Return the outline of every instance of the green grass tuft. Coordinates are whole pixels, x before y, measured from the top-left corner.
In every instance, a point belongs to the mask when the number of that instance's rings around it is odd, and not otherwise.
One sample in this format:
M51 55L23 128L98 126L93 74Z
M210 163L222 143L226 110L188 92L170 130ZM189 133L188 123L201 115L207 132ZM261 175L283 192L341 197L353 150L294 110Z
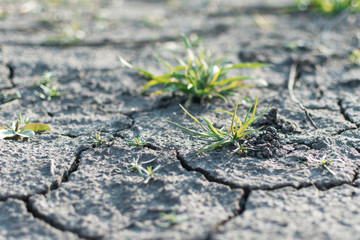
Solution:
M138 147L143 146L147 144L146 140L145 140L143 135L139 134L137 137L133 137L133 139L125 139L132 147L131 149Z
M200 127L201 131L192 130L188 128L182 126L176 123L169 121L168 122L181 129L191 134L195 135L199 137L208 139L208 143L206 144L197 152L198 154L206 151L215 149L219 147L224 146L231 144L237 148L233 151L241 153L245 148L244 146L248 135L253 133L258 132L259 129L250 128L251 124L255 122L268 110L270 106L263 111L259 116L255 117L256 110L257 106L258 98L257 96L253 107L249 109L243 122L237 115L237 110L240 100L237 103L233 112L231 112L220 110L215 112L220 112L225 113L231 116L232 121L230 127L223 127L220 129L215 128L211 122L204 117L200 117L196 118L188 112L185 108L180 105L187 115L191 117Z
M187 37L182 36L188 58L185 61L177 57L174 57L178 64L177 66L173 66L162 58L158 58L158 61L168 69L166 73L160 76L156 76L142 69L134 67L119 55L119 60L127 67L135 70L149 79L149 80L143 88L142 93L153 87L158 85L162 86L162 89L152 93L156 95L168 92L181 92L188 96L188 100L185 106L189 106L194 98L199 100L208 99L215 97L219 97L226 101L226 96L231 94L238 89L242 88L251 87L251 85L244 85L242 81L251 79L253 78L246 76L226 77L227 73L233 69L248 68L257 68L269 65L261 63L246 63L232 64L228 62L226 56L218 59L214 60L211 51L206 52L204 51L195 52L190 41Z

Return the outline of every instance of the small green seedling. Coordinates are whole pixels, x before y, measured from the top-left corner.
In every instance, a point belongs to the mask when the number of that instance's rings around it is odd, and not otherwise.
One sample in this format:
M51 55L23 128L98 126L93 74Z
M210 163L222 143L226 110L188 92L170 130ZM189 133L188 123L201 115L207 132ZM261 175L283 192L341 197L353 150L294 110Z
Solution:
M29 117L23 118L20 112L18 115L18 119L20 124L27 124L31 122L30 118Z
M131 149L141 146L143 146L147 144L146 140L145 140L143 135L139 134L138 136L133 138L134 139L126 139L127 142L132 146L134 146Z
M52 73L48 72L45 72L41 80L36 84L35 85L39 87L41 91L42 92L36 91L35 90L35 94L39 96L42 99L49 101L53 98L62 96L62 94L60 91L58 86L55 82L54 76Z
M105 137L101 136L101 132L99 131L94 133L94 137L90 137L92 138L86 142L93 145L93 147L94 147L102 145L105 146L110 146L114 144L114 141L110 141L110 143Z
M54 77L53 73L49 72L45 72L39 82L36 83L35 86L39 86L41 85L48 86L54 84L55 80L55 75Z
M335 15L347 10L347 11L352 12L359 12L360 10L360 0L296 0L299 9L302 10L309 10L307 9L314 11L319 12L325 15Z
M350 63L354 65L359 65L360 67L360 49L354 49L350 55L349 58Z
M120 173L137 172L139 175L145 178L144 182L145 184L149 182L152 179L159 177L158 175L154 174L161 166L161 165L156 166L153 170L151 166L149 167L144 168L143 165L146 164L150 163L154 161L159 157L156 157L150 160L139 163L139 157L135 158L137 159L133 158L133 160L131 166L126 169L122 171L120 171Z
M159 176L160 175L155 175L155 173L161 166L162 165L158 165L153 169L152 170L152 166L147 167L146 169L142 167L141 166L140 171L138 168L138 173L143 177L145 178L144 182L145 184L149 182L152 179L158 178Z
M249 128L251 124L257 121L268 110L270 106L263 111L259 116L255 118L255 114L258 100L257 96L253 107L249 109L247 113L243 122L240 119L237 115L237 110L240 100L237 103L233 112L224 111L220 110L215 112L220 112L228 114L232 117L232 121L230 127L224 127L220 129L215 128L210 122L210 121L203 117L196 118L189 113L184 107L180 106L185 112L189 116L200 126L203 131L195 131L182 126L176 123L169 121L168 122L185 131L191 134L204 138L208 139L208 143L197 152L198 154L209 150L213 150L219 147L228 145L233 144L236 148L234 152L242 153L245 149L244 145L246 141L248 135L253 133L258 132L259 129L255 129ZM206 126L205 127L200 121L204 122ZM252 108L252 114L250 114Z
M38 86L41 88L42 92L35 91L36 96L37 95L42 99L49 101L53 98L62 96L58 88L59 87L55 85L49 86L50 87L43 85Z
M46 131L51 129L48 125L40 123L29 123L30 121L29 120L25 120L25 121L21 118L21 114L19 114L17 120L12 122L11 126L1 127L0 128L0 139L15 139L17 140L23 138L31 138L35 136L35 132L37 132ZM26 125L22 126L20 126L24 124Z
M176 213L174 209L172 212L168 214L164 213L160 213L161 221L160 226L166 228L179 224L182 222L186 221L188 219L187 216L176 216Z
M333 154L329 155L325 155L318 159L311 155L307 156L307 162L304 162L310 166L317 167L325 168L330 173L334 176L338 175L330 168L330 165L335 161L339 161L343 162L343 160L342 160L335 155L337 154Z
M139 155L137 158L133 158L133 160L130 167L129 167L123 171L121 171L121 173L125 173L137 171L139 172L139 169L143 168L142 165L150 163L156 160L159 157L156 157L147 161L141 162L139 164Z
M211 51L200 51L197 55L193 49L191 43L185 36L181 36L185 45L187 56L187 60L184 61L176 56L175 59L179 65L173 67L168 62L161 58L157 60L169 70L166 73L160 76L156 76L142 69L134 67L119 55L119 60L127 67L135 70L149 79L147 83L143 88L142 93L154 86L163 86L162 89L154 92L155 95L167 92L183 92L188 98L187 102L184 106L189 106L194 99L202 100L207 99L211 99L214 97L219 97L226 101L225 95L231 95L236 90L242 88L251 87L251 85L244 85L242 81L251 79L253 78L246 76L239 76L227 78L226 75L230 70L244 68L256 68L265 66L269 66L267 64L257 63L246 63L232 64L227 61L227 57L224 57L214 60Z

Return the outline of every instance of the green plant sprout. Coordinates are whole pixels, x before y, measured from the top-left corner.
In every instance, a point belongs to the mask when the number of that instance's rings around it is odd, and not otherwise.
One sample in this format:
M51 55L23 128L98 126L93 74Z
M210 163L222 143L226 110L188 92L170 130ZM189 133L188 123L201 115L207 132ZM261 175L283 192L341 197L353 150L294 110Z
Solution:
M158 165L153 169L152 170L152 166L147 167L146 169L142 167L139 170L138 168L138 173L143 177L145 178L144 183L146 184L152 179L158 178L159 176L160 175L155 175L155 173L161 166L162 165Z
M187 60L185 61L177 57L174 57L179 65L174 67L170 65L170 63L159 57L158 61L168 69L166 73L160 76L156 76L142 69L134 67L119 55L119 59L124 66L135 70L149 79L141 91L144 92L151 87L159 85L164 86L161 90L153 92L155 95L167 92L181 92L189 97L185 106L189 106L194 99L202 100L207 99L211 99L214 97L219 97L226 101L225 95L230 95L236 90L242 88L251 87L251 85L244 85L242 81L251 79L253 79L247 76L239 76L227 78L226 75L230 70L244 68L256 68L265 66L269 66L267 64L257 63L246 63L232 64L227 61L227 56L214 60L211 51L200 51L197 55L194 51L190 41L185 36L181 36L186 48L187 56Z
M49 72L45 72L42 78L39 82L34 85L38 86L41 90L41 92L37 91L34 93L42 99L49 101L53 98L62 96L62 94L59 89L55 82L55 80L53 74Z
M350 55L349 58L350 63L354 65L360 65L360 49L354 49Z
M187 216L176 216L176 212L174 209L172 212L168 214L164 213L160 213L161 221L160 226L166 228L179 224L182 222L186 221L188 219Z
M42 99L49 101L53 98L62 96L58 88L58 86L54 85L50 86L50 87L42 85L38 86L41 88L43 92L35 92L36 94L37 95Z
M143 146L147 144L146 140L144 139L143 135L139 134L138 136L133 138L134 139L126 139L127 142L132 146L134 146L131 149L141 146Z
M325 168L330 173L334 176L338 175L330 168L330 166L334 161L338 161L343 162L343 160L342 160L335 155L334 153L329 155L324 155L319 159L318 159L311 155L307 156L306 161L305 163L309 165L309 166Z
M158 158L158 156L154 158L147 161L141 162L139 164L139 157L138 157L135 159L134 157L130 167L120 172L121 173L137 172L138 174L144 178L145 178L144 182L145 184L149 182L152 178L153 179L160 177L154 173L162 166L160 165L156 166L153 170L151 166L149 167L144 168L143 165L146 164L150 163L154 161Z
M180 106L185 112L189 116L200 126L203 131L195 131L188 128L182 126L176 123L169 121L168 122L185 131L191 134L204 138L208 139L208 143L205 144L197 153L199 154L209 150L213 150L219 147L228 145L233 144L236 148L234 152L242 153L243 150L245 150L245 146L246 140L248 135L253 133L258 132L259 129L253 129L248 127L255 122L268 110L270 106L263 111L259 116L255 118L256 109L258 100L257 96L253 107L249 109L243 122L240 119L237 115L237 109L240 102L240 98L237 103L233 112L231 112L220 110L214 112L220 112L228 114L232 116L232 121L230 127L223 127L220 129L215 128L210 122L210 121L203 117L196 118L189 113L184 107ZM206 127L200 122L201 121L205 123ZM252 113L250 117L250 115L252 109ZM242 144L239 142L242 141Z
M39 82L36 83L35 86L39 86L42 85L46 86L54 84L55 80L55 75L54 77L53 73L49 72L45 72Z
M4 127L0 127L0 139L13 139L17 140L23 138L31 138L35 136L35 132L37 132L46 131L51 129L48 125L41 123L30 123L29 124L30 120L25 120L25 121L21 118L21 114L19 114L17 120L12 122L13 123L9 126Z
M147 161L144 161L139 163L139 155L137 158L133 158L131 165L131 166L124 170L119 173L127 173L137 171L139 171L139 169L143 168L142 165L150 163L156 160L159 157L156 157Z
M29 117L23 118L20 112L18 115L18 119L20 124L27 124L31 122L30 118Z
M110 146L114 144L114 141L110 141L109 143L109 141L104 138L106 137L101 136L101 131L98 131L94 133L94 137L91 137L90 140L87 141L87 143L92 144L94 148L95 147L101 145L106 146Z
M351 12L359 12L360 10L360 0L296 0L299 9L302 10L308 10L308 9L316 11L321 13L325 15L335 15L347 10Z

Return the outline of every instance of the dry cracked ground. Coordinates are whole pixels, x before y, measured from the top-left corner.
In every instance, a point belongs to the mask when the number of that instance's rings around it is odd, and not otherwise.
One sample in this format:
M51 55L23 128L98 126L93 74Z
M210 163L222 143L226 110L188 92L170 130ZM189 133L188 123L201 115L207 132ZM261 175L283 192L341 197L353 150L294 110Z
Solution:
M0 239L341 239L360 239L360 177L360 67L349 63L349 56L353 49L360 47L360 15L344 15L332 18L309 12L288 11L294 1L228 1L212 0L172 1L168 0L70 1L0 1L0 88L2 95L0 106L0 125L5 125L16 119L18 113L50 125L52 130L23 141L0 140ZM235 72L257 78L256 87L238 92L252 101L259 95L259 112L271 104L271 108L255 126L263 127L260 134L252 137L251 142L254 150L235 155L231 146L197 155L191 154L201 147L202 141L167 124L166 119L194 128L178 105L185 99L179 94L158 96L142 95L141 88L148 80L122 65L118 59L119 54L135 65L157 74L164 71L155 58L159 55L168 58L172 55L185 56L179 33L203 40L203 45L219 56L231 51L229 59L233 62L264 62L272 65L260 69ZM228 103L215 99L209 103L194 103L188 110L197 116L206 116L219 127L230 122L227 117L211 110L220 109L232 110L239 96L232 96ZM52 73L63 95L49 101L40 99L34 92L40 89L35 85L47 71ZM122 173L135 158L145 162L156 157L151 166L161 165L158 177L144 184L144 179L135 172ZM333 153L339 158L326 168L319 163L305 164L310 157L321 159ZM142 133L148 143L143 147L132 148L126 141ZM112 145L87 143L97 130ZM251 104L244 102L239 108L239 115L244 115ZM294 84L291 93L288 86L293 80ZM296 99L301 102L306 112L297 104Z

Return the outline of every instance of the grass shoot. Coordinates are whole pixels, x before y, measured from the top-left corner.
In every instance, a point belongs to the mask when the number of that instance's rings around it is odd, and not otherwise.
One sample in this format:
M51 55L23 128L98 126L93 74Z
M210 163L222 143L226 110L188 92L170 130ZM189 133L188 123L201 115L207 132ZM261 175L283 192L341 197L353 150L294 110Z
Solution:
M145 140L143 135L139 134L138 136L133 138L134 139L126 139L127 142L132 146L134 146L131 149L141 146L143 146L147 144L146 140Z
M162 86L160 90L153 92L155 95L167 92L181 92L188 97L187 103L184 106L189 106L194 99L202 100L207 99L211 99L214 97L219 97L226 101L226 96L232 94L237 90L242 88L251 87L251 85L244 85L243 82L253 78L245 76L226 77L227 73L233 69L250 68L257 68L267 66L266 64L258 63L246 63L232 64L228 62L226 56L215 60L214 61L212 51L200 51L196 53L193 48L190 40L184 36L182 36L187 55L187 59L183 60L177 57L174 57L178 65L174 66L162 58L158 58L158 61L168 69L166 73L160 76L156 76L142 69L134 67L119 55L119 60L127 67L135 70L149 79L141 91L144 92L155 86Z
M144 182L145 184L149 182L149 181L158 177L160 176L154 173L161 167L161 165L157 165L153 170L152 166L147 166L146 169L143 165L150 163L156 160L159 157L156 157L147 161L141 162L139 162L139 157L135 158L137 159L134 158L130 166L126 169L119 172L122 173L137 172L138 174L144 178L145 178Z
M219 147L224 146L231 144L237 148L233 151L235 152L242 153L243 150L245 150L245 144L246 140L250 134L258 132L259 129L250 128L250 125L257 121L268 110L270 106L263 111L259 116L255 117L256 110L257 106L258 98L257 96L253 107L249 109L243 122L237 115L237 111L240 100L237 103L233 112L231 112L220 110L215 112L221 112L230 115L232 120L230 126L226 127L225 126L220 129L216 129L210 121L203 117L196 118L187 111L184 107L180 106L185 112L189 116L194 120L196 124L200 126L201 131L192 130L188 128L182 126L176 123L169 121L168 122L181 129L189 133L197 136L203 138L208 139L208 142L197 152L198 154L209 150L213 150Z

